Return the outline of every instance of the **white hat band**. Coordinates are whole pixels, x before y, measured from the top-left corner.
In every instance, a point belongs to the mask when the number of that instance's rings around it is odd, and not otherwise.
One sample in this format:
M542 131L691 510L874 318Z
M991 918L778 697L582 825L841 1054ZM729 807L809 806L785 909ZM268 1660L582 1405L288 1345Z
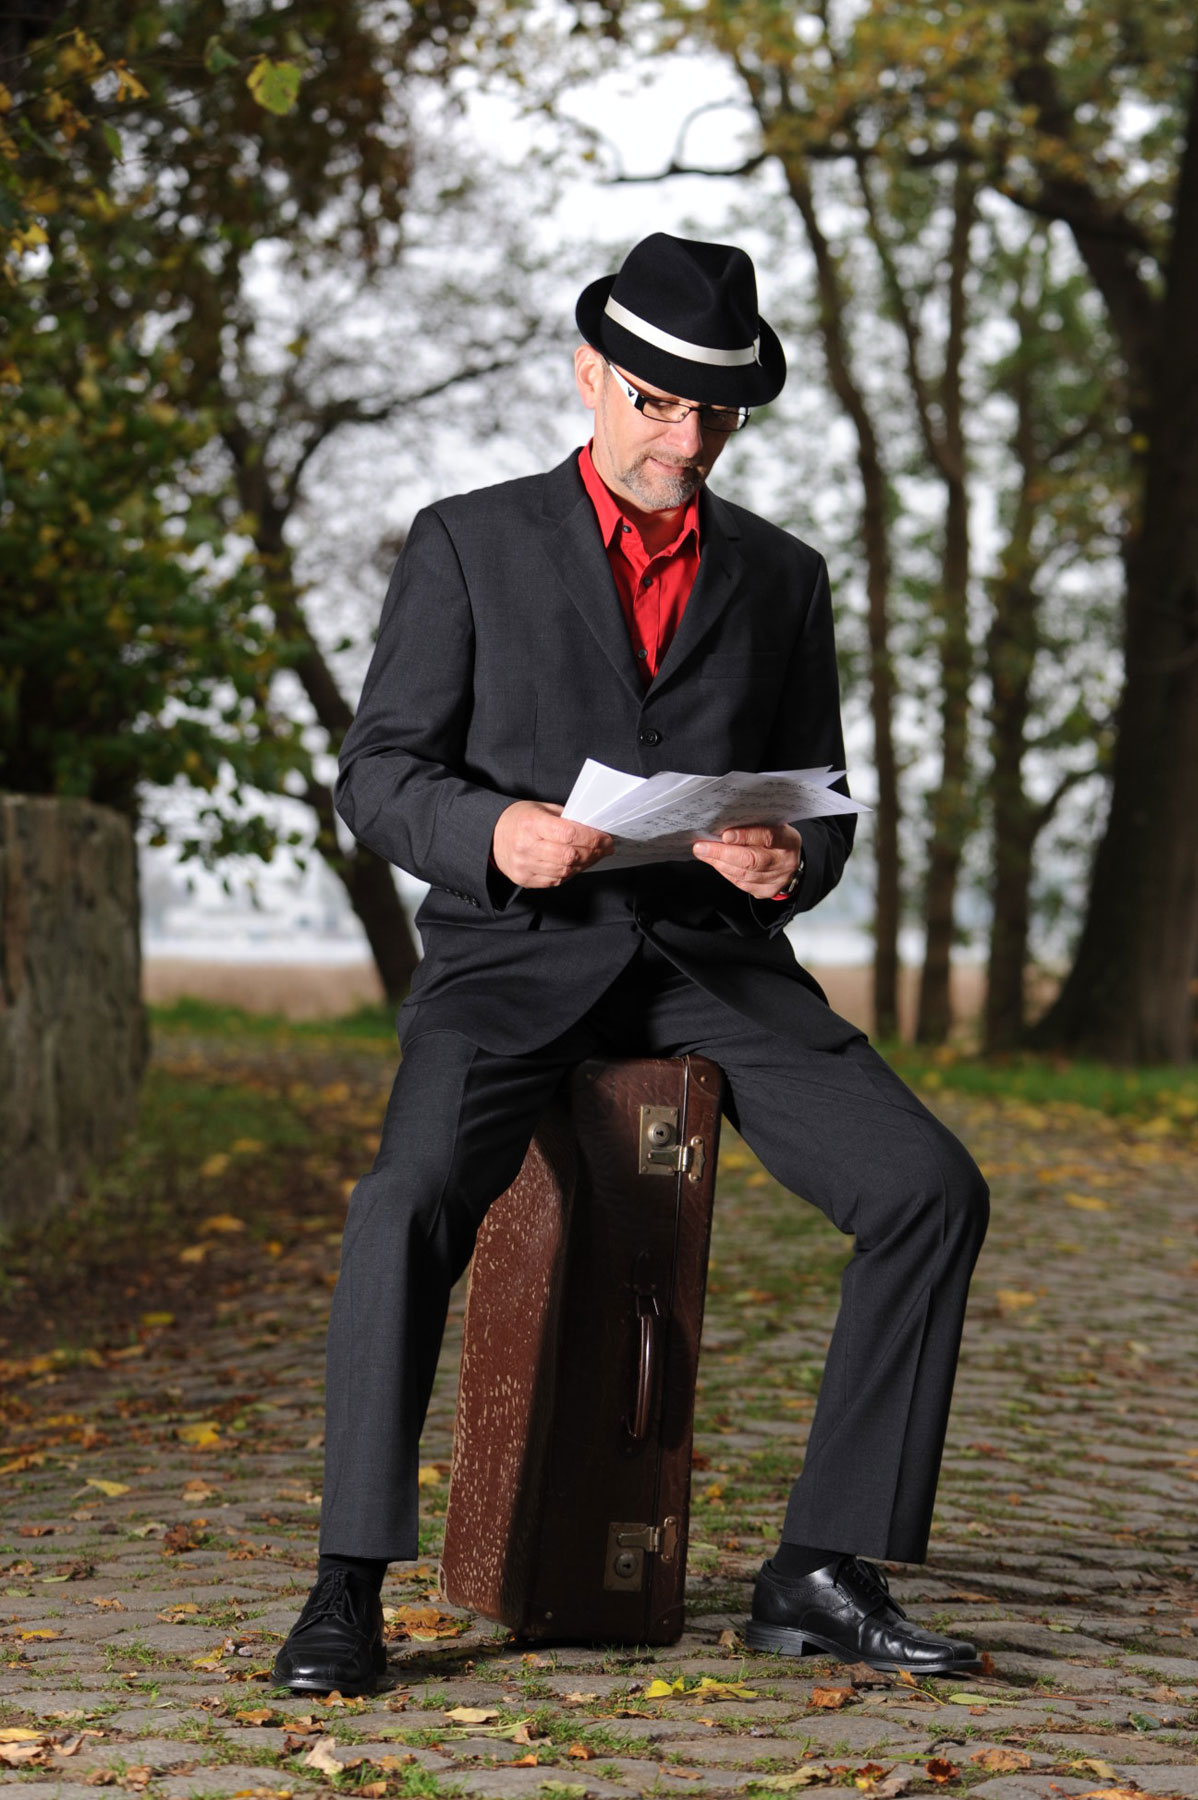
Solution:
M741 366L759 362L760 336L751 345L742 349L727 350L693 344L660 329L644 320L609 296L604 307L606 315L631 333L657 348L693 362L716 366Z

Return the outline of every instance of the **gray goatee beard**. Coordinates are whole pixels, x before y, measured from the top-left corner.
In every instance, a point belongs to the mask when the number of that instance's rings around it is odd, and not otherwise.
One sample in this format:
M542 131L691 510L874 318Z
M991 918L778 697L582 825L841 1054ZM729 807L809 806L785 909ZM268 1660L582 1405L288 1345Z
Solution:
M646 511L666 510L686 504L702 484L702 477L699 470L690 465L678 465L673 475L666 475L655 469L651 475L646 475L645 466L650 459L650 453L646 451L626 468L618 472L619 478Z

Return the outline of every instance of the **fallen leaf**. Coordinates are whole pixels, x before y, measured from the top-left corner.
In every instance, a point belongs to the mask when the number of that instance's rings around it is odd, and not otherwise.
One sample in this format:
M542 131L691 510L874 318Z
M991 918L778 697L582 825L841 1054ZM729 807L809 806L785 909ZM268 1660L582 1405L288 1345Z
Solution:
M60 1638L62 1634L56 1630L47 1628L34 1628L30 1629L22 1629L17 1632L17 1636L23 1640L52 1640Z
M752 1787L783 1792L795 1791L824 1782L824 1772L817 1764L805 1764L788 1773L755 1778L752 1783Z
M567 1755L574 1759L584 1761L593 1759L595 1752L579 1742L570 1746L567 1751Z
M1017 1699L978 1692L971 1693L962 1691L953 1693L947 1696L948 1703L972 1707L981 1706L1002 1706L1018 1704Z
M177 1260L189 1265L199 1264L204 1261L210 1248L208 1244L201 1243L184 1248L178 1252Z
M34 1743L7 1744L0 1743L0 1765L14 1767L33 1763L45 1759L47 1744L40 1738Z
M201 1504L215 1494L217 1490L202 1478L194 1477L185 1482L182 1493L182 1497L189 1502Z
M342 1773L344 1766L332 1753L336 1744L335 1737L322 1735L303 1758L303 1766L311 1768L328 1775L338 1775Z
M179 1441L193 1448L205 1449L219 1446L221 1442L219 1424L214 1421L203 1421L183 1425L176 1427L175 1435Z
M1109 1762L1099 1758L1087 1758L1079 1760L1078 1767L1084 1769L1103 1780L1118 1781L1117 1772Z
M168 1529L164 1521L151 1520L139 1526L130 1528L130 1534L138 1539L155 1538L164 1538Z
M129 1485L99 1478L88 1478L84 1485L97 1490L109 1498L119 1497L131 1491Z
M48 1525L23 1525L18 1528L18 1535L31 1538L38 1538L53 1535L55 1527Z
M199 1168L199 1174L208 1177L218 1177L226 1171L231 1160L229 1154L225 1152L217 1152L208 1156Z
M0 1729L0 1743L23 1743L40 1741L45 1734L35 1729L24 1727L9 1727Z
M199 1547L191 1527L181 1523L168 1528L163 1538L163 1555L178 1555Z
M196 1602L189 1602L175 1603L156 1615L159 1622L174 1623L184 1622L187 1618L198 1614L200 1609Z
M77 1559L69 1562L55 1565L53 1572L49 1575L42 1577L43 1583L48 1584L90 1578L95 1571L95 1565L82 1559Z
M499 1708L458 1706L444 1713L445 1718L456 1723L469 1724L483 1724L499 1719Z
M201 1224L201 1229L211 1233L230 1234L244 1232L247 1228L243 1220L227 1212L206 1217Z
M992 1677L996 1671L996 1667L992 1654L987 1651L982 1653L979 1664L980 1673L986 1677Z
M941 1758L932 1758L925 1766L925 1771L931 1780L938 1785L943 1785L960 1777L960 1769L949 1760Z
M387 1792L388 1784L385 1778L358 1785L357 1791L359 1795L369 1797L369 1800L380 1800Z
M142 1314L140 1320L141 1325L148 1329L157 1329L169 1327L175 1323L175 1315L168 1311L149 1311Z
M240 1724L256 1727L261 1727L275 1722L279 1716L272 1708L261 1708L243 1709L235 1712L234 1717Z
M720 1632L717 1642L721 1647L733 1649L738 1647L740 1640L737 1632L730 1627Z
M597 1692L571 1691L562 1696L566 1704L579 1705L593 1702L599 1698Z
M392 1635L407 1636L419 1641L425 1641L457 1636L469 1628L470 1619L443 1612L432 1606L405 1605L394 1609L391 1623Z
M126 1769L122 1778L122 1785L132 1788L136 1791L142 1791L149 1783L153 1776L153 1769L147 1765L136 1765Z
M534 1751L528 1755L514 1760L509 1766L516 1767L535 1766L539 1766L539 1755Z
M1038 1296L1034 1291L1006 1288L998 1288L996 1297L1000 1313L1004 1315L1033 1306L1037 1303Z
M1143 1790L1138 1787L1115 1786L1094 1790L1090 1790L1076 1796L1074 1800L1144 1800Z
M425 1464L418 1467L418 1486L422 1488L441 1484L443 1479L441 1471L435 1464Z
M1029 1768L1032 1764L1031 1757L1022 1752L1000 1747L991 1747L971 1755L970 1761L980 1767L998 1772L1013 1772Z
M855 1698L853 1688L841 1686L814 1686L810 1699L813 1706L828 1710L839 1710L850 1704Z
M863 1661L848 1666L844 1672L850 1679L854 1689L885 1688L892 1686L894 1679L889 1673L875 1669Z
M879 1800L894 1800L907 1793L913 1777L908 1773L895 1773L870 1783L862 1790Z
M127 1610L119 1597L91 1596L90 1603L100 1610Z

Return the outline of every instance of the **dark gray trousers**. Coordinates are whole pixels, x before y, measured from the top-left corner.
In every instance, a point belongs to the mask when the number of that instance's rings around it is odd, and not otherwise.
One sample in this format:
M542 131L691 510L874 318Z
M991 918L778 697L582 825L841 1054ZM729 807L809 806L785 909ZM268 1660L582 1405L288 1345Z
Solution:
M860 1036L836 1051L813 1051L755 1024L705 993L648 944L580 1024L544 1048L516 1058L483 1051L455 1032L429 1031L408 1042L389 1102L378 1157L351 1197L329 1329L321 1551L381 1560L417 1555L418 1450L452 1286L467 1267L481 1218L517 1175L537 1120L570 1067L592 1055L707 1055L726 1073L726 1114L774 1177L855 1237L802 1471L790 1495L782 1536L792 1542L909 1562L925 1557L969 1281L989 1216L987 1186L969 1155Z

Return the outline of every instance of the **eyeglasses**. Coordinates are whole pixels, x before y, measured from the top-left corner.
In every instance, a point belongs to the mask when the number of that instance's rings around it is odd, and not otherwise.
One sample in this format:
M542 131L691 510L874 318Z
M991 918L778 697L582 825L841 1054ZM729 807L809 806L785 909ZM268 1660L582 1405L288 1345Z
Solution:
M720 433L729 433L740 430L750 419L751 409L744 407L731 407L702 404L694 405L660 396L645 393L630 382L608 361L606 365L616 382L635 409L651 420L666 423L681 423L693 412L697 412L702 429Z

